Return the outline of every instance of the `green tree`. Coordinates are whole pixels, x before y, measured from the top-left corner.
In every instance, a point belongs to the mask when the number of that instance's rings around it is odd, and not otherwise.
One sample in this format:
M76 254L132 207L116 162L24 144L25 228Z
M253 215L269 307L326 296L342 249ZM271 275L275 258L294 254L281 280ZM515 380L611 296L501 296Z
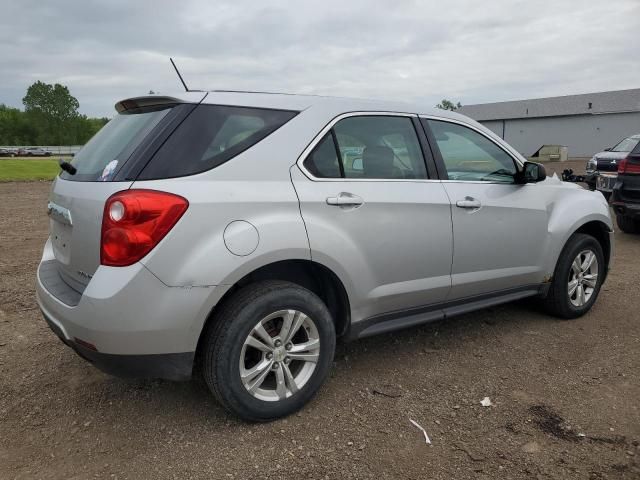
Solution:
M38 81L29 87L23 100L25 111L0 104L0 145L15 146L40 145L83 145L108 122L109 118L90 118L78 113L79 103L70 93L67 87L59 84L51 85Z
M73 129L74 122L78 117L79 101L71 95L68 88L60 84L53 85L38 81L29 87L23 100L27 117L38 130L37 143L41 144L60 145L68 143Z
M37 80L35 83L28 87L23 103L25 107L25 112L37 112L49 117L54 117L64 121L74 118L78 115L79 101L71 95L68 88L60 84L51 85Z
M454 111L461 107L462 107L462 103L458 102L454 104L452 101L445 99L444 98L441 102L436 105L436 108L447 110Z
M18 109L9 107L0 103L0 145L23 145L30 144L37 135L37 129L27 119L24 113Z

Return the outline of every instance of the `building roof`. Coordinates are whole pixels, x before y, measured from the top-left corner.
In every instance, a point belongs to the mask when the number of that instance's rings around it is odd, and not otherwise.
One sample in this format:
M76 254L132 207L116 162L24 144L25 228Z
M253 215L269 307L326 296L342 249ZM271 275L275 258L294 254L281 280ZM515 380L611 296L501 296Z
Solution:
M616 113L640 111L640 88L633 89L554 97L531 99L471 105L465 105L457 111L478 121L516 119L579 115Z

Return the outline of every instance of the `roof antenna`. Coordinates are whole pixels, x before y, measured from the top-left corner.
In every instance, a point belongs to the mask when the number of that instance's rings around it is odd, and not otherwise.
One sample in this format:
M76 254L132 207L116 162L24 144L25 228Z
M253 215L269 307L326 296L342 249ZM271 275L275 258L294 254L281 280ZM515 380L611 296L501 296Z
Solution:
M172 58L170 56L170 61L174 68L186 92L190 92L190 91L185 82L176 65Z

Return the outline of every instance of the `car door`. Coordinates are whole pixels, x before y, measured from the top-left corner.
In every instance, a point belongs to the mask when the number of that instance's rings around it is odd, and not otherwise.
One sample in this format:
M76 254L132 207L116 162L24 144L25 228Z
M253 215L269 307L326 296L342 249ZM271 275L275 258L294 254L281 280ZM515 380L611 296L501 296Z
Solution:
M444 187L451 201L454 244L452 271L452 288L448 299L452 300L537 285L543 281L543 260L548 237L548 215L544 192L537 184L516 184L514 176L520 167L511 154L478 128L457 121L431 118L420 118L429 139Z
M415 116L383 113L351 113L336 119L321 132L302 155L297 167L291 168L292 179L299 198L301 211L308 233L312 258L337 273L348 291L353 323L372 316L440 302L446 298L451 284L452 239L450 204L440 180L428 178L424 155L418 136L420 126Z

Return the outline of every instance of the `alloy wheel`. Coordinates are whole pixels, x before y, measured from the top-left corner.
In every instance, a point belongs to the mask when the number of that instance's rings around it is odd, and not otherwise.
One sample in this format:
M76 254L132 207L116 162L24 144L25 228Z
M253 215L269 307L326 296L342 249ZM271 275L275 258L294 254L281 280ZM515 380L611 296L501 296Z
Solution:
M241 381L249 393L259 400L268 401L280 401L295 395L309 380L315 370L320 352L320 341L317 327L311 318L299 310L279 310L265 317L255 325L243 343L240 359L239 370Z
M582 250L575 258L570 268L568 282L568 294L571 304L577 307L582 307L589 301L595 290L597 284L598 272L598 262L596 254L591 250Z

